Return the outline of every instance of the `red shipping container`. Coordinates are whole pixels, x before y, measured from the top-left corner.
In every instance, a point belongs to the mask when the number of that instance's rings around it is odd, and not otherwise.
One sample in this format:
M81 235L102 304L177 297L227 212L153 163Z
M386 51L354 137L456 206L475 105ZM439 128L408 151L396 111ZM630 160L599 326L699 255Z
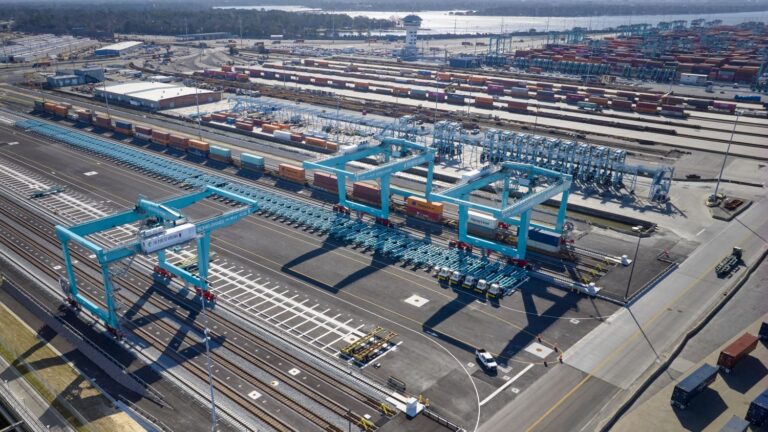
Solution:
M732 368L740 361L755 349L759 338L749 333L745 333L721 352L718 359L718 366L721 366L726 373L729 373Z
M361 201L373 204L379 204L381 200L381 194L380 190L378 186L370 185L366 183L357 182L353 184L352 196L357 199Z
M314 186L329 192L336 193L338 192L338 185L337 178L334 174L330 174L316 171L314 174L313 183Z

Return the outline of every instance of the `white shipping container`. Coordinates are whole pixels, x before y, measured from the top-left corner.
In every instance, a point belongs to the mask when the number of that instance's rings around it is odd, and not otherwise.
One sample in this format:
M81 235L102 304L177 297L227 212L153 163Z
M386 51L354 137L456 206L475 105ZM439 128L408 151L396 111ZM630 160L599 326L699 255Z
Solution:
M472 211L470 209L468 216L468 225L473 225L485 228L492 229L496 229L498 225L497 219L489 215Z
M291 133L288 131L280 130L276 130L272 133L274 137L282 140L290 141L291 139Z
M693 85L706 85L708 77L707 75L699 74L682 73L680 79L680 84Z

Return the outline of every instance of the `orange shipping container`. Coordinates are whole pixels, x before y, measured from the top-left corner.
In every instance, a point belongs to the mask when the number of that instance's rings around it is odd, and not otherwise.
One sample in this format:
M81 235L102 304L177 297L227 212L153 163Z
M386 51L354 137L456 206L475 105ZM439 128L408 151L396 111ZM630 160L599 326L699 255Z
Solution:
M326 148L326 141L320 138L312 137L306 137L305 140L306 144L318 147L325 148Z
M203 141L190 139L191 140L188 140L189 147L206 152L208 152L210 147L208 143Z
M444 207L443 203L430 202L423 198L419 197L412 197L414 196L406 198L406 205L411 206L417 209L424 210L429 212L438 213L442 214Z
M305 183L306 174L304 169L300 167L295 166L288 164L280 164L279 167L278 173L280 177L293 181L301 183Z
M270 133L270 134L279 129L276 125L266 123L261 125L261 128L262 132L266 133Z
M338 145L337 143L327 142L325 148L327 149L335 152L338 151Z

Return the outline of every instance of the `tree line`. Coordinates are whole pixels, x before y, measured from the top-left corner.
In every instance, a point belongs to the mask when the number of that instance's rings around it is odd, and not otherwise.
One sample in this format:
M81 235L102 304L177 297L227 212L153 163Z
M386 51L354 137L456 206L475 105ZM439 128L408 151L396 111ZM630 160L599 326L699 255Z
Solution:
M38 2L30 3L5 4L0 9L0 19L15 19L14 29L22 32L65 34L76 28L113 33L169 35L216 32L228 32L250 38L263 38L273 34L282 34L288 37L306 37L315 36L318 30L363 32L373 29L389 29L396 25L392 21L362 17L353 17L341 14L305 13L256 10L215 9L199 4L163 3L125 3L121 4L67 3L51 3Z

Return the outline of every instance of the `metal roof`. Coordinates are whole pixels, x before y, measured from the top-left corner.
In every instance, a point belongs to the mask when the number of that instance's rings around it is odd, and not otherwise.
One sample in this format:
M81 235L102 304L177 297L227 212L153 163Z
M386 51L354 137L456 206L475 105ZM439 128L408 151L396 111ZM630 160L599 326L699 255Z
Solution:
M107 50L116 51L121 51L143 44L139 41L125 41L110 45L99 48L97 51Z
M132 97L133 98L157 102L166 99L182 96L198 94L199 96L215 93L208 90L200 89L189 87L179 84L172 84L156 82L130 82L126 83L113 85L106 87L106 92L112 94ZM103 88L97 88L96 92L104 92Z

